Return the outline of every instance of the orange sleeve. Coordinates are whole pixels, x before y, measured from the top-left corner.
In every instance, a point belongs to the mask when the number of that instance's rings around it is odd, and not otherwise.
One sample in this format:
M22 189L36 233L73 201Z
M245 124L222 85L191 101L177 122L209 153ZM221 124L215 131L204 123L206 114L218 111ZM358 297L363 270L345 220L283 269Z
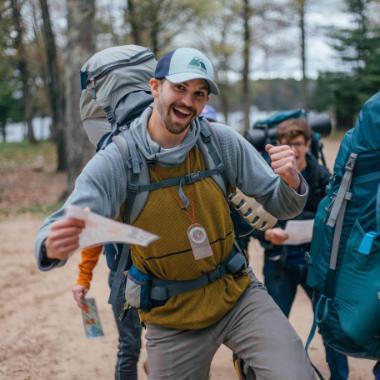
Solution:
M92 274L93 270L97 263L103 248L102 246L97 246L89 248L83 249L81 252L81 261L79 265L79 274L75 284L81 285L89 289L90 287L90 283L92 279Z

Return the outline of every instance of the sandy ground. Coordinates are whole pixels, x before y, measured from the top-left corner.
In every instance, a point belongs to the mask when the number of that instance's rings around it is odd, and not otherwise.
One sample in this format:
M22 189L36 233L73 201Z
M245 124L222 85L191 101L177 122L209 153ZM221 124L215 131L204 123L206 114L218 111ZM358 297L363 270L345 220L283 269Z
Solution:
M116 350L117 335L110 307L106 302L108 296L106 263L103 256L95 271L93 285L88 295L96 298L105 334L104 338L97 340L89 340L85 338L80 313L73 301L71 293L71 287L75 280L79 255L75 254L65 267L50 272L42 273L37 270L33 254L34 237L41 221L40 217L25 215L0 220L0 234L2 243L0 261L0 379L27 380L42 379L67 380L112 379ZM304 293L300 290L291 314L291 321L303 340L307 337L312 321L312 312L309 302ZM227 348L221 347L217 353L212 364L211 379L227 380L237 378L232 368L231 353ZM350 359L350 380L368 380L373 378L371 371L373 361ZM320 338L318 335L313 341L309 352L314 363L328 379L328 374ZM254 269L257 275L261 278L262 251L256 243L252 242L250 246L250 252ZM330 163L334 159L337 143L326 142L327 159ZM147 379L141 367L146 355L144 347L141 353L139 364L139 379Z

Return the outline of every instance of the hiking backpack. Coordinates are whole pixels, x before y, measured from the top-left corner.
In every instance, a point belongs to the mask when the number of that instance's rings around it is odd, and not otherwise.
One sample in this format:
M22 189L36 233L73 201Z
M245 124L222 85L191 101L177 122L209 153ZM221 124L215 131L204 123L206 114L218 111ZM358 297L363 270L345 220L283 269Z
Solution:
M80 106L80 113L84 128L90 140L98 150L103 148L110 143L113 137L128 127L131 121L138 117L147 106L152 103L153 99L150 92L149 79L153 77L157 61L151 51L147 48L136 45L124 45L105 49L96 53L87 60L83 65L80 72L81 89Z
M365 103L358 117L355 127L347 131L341 143L334 167L333 175L327 188L327 194L319 205L314 224L310 256L308 260L308 269L307 284L315 290L315 303L314 324L307 343L309 345L317 326L325 343L338 351L351 356L376 359L380 359L380 174L380 91Z
M105 49L93 55L81 68L81 84L82 90L80 102L80 112L85 130L91 142L96 146L97 150L104 149L111 141L116 144L125 162L128 179L127 196L128 200L121 210L124 222L129 224L133 222L143 208L149 192L158 188L171 186L182 183L190 184L212 175L227 197L227 185L223 176L223 164L220 158L217 145L212 142L211 135L207 127L201 129L200 138L197 144L203 156L207 169L201 172L191 173L184 177L171 178L154 184L149 184L149 172L147 163L138 150L129 134L128 128L132 121L142 113L154 101L150 92L149 79L153 77L156 61L153 54L149 49L135 45L126 45ZM235 208L244 213L246 228L254 228L261 229L268 228L275 224L277 220L264 210L261 205L252 202L253 198L247 197L240 193L232 195L231 202L234 206L231 211L236 231L237 227L235 221L243 218L234 211ZM125 279L124 272L131 264L128 244L105 244L106 257L109 267L117 271L111 292L110 303L116 303L123 300L123 293ZM200 118L194 122L208 124L205 118ZM257 213L252 212L252 205L256 205ZM116 265L117 269L111 267L111 261ZM179 283L177 288L183 286Z
M283 111L276 113L268 118L256 121L251 129L246 132L245 137L263 156L268 161L268 156L265 150L265 145L268 144L277 145L277 126L282 122L291 119L305 118L312 131L310 147L310 151L316 159L322 163L326 168L326 162L323 151L323 144L321 140L321 136L328 136L331 131L331 122L330 117L326 114L307 114L303 109L297 109L295 110Z

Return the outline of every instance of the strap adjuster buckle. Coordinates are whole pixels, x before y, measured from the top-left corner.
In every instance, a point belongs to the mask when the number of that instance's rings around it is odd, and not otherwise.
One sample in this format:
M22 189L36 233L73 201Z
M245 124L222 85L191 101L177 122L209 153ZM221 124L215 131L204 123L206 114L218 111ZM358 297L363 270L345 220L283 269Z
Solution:
M196 172L190 173L184 176L183 179L183 183L187 185L190 184L194 183L200 180L201 178L200 172L198 171Z
M137 184L129 184L127 185L128 191L132 192L137 193L139 189L139 185Z
M223 276L223 268L219 265L211 272L207 273L207 277L209 285L211 283L212 283Z

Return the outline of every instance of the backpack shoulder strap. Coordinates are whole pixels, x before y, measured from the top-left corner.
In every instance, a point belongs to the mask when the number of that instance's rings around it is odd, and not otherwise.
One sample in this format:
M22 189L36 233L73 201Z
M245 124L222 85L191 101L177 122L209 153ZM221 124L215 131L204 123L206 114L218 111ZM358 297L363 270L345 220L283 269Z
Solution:
M198 144L200 150L205 160L206 165L208 169L216 171L214 175L212 176L216 182L220 187L226 196L227 196L228 181L225 175L224 164L221 158L219 151L219 147L212 137L211 133L209 129L209 124L203 120L204 125L201 125L200 138Z
M122 156L126 168L128 181L127 188L127 198L124 221L129 224L134 221L144 207L148 193L140 190L140 184L147 184L145 186L149 186L150 181L148 168L146 160L144 160L131 136L127 128L120 134L114 137L113 141L118 148Z
M142 171L142 160L132 139L127 130L125 132L114 137L113 140L120 152L126 169L128 180L131 184L136 184L139 182ZM124 272L126 269L130 260L130 244L123 244L118 263L115 278L113 282L108 302L112 304L123 302L124 298L123 293L125 278ZM124 216L124 222L129 224L131 221L133 208L135 208L137 193L129 190L127 186L127 197ZM143 208L143 204L138 204L137 207Z

